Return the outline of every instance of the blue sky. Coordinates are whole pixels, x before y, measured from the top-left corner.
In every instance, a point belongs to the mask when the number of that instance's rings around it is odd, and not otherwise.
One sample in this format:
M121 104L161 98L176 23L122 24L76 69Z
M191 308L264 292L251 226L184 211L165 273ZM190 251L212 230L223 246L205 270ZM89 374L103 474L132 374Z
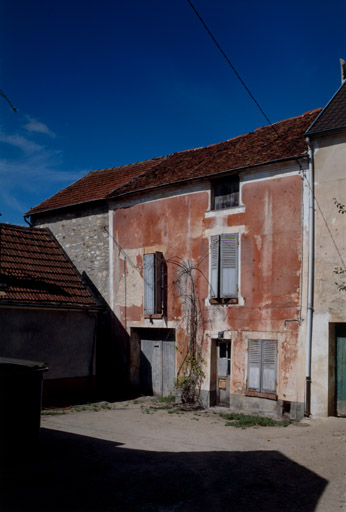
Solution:
M0 96L0 209L2 222L24 224L23 214L29 209L92 170L120 165L222 141L263 126L265 121L205 31L186 0L100 0L96 1L0 0L0 86L17 109L16 115ZM272 122L295 116L326 104L340 85L339 57L346 59L346 0L289 0L245 0L238 2L227 0L192 0L195 6Z

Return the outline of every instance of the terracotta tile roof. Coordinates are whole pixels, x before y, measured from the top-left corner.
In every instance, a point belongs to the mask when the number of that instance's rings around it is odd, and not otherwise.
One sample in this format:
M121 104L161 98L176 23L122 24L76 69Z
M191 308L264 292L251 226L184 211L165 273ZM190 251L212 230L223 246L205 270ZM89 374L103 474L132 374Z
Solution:
M0 223L0 283L5 283L6 287L0 287L0 304L17 304L66 307L82 307L95 308L97 305L94 298L89 290L83 283L80 276L48 229L39 228L29 228Z
M189 179L215 175L223 172L247 168L280 160L290 159L307 153L307 147L303 133L316 117L321 109L317 109L294 118L279 122L273 125L260 128L253 132L214 145L173 154L161 161L141 176L133 179L129 182L111 193L108 198L149 188L170 184Z
M74 205L105 199L110 192L126 183L134 176L138 176L145 172L161 160L160 158L155 158L151 160L113 168L91 171L85 176L76 182L60 191L37 206L30 209L25 215L29 215L40 212L47 211Z
M339 89L307 131L307 135L311 135L332 130L334 130L346 127L346 81Z
M192 179L262 164L295 157L306 153L307 149L304 133L322 109L318 109L299 116L279 122L273 125L260 128L250 133L210 146L175 153L167 156L125 166L90 172L86 176L30 210L26 215L30 215L59 208L110 198L123 194L178 182L182 180Z

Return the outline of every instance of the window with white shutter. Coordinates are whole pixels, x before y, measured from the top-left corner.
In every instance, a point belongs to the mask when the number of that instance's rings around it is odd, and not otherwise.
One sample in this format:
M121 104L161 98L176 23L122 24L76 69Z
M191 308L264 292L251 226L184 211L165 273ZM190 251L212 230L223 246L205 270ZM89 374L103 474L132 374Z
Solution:
M238 253L239 251L238 234L222 234L211 237L211 253L210 272L210 296L214 299L238 299Z
M165 268L163 256L159 251L154 253L144 255L144 314L149 316L163 313L164 305L164 292L165 272Z
M247 389L254 392L265 395L276 395L277 353L277 341L273 340L249 340L248 351L248 368Z

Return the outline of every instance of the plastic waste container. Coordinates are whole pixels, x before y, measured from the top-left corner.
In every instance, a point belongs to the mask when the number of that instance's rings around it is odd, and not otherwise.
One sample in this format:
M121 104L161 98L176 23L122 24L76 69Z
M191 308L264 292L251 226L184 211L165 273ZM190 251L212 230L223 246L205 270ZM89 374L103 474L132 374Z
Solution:
M14 453L30 451L35 445L38 440L40 427L41 413L42 391L43 372L48 370L47 365L42 362L38 362L0 357L0 457L9 453Z

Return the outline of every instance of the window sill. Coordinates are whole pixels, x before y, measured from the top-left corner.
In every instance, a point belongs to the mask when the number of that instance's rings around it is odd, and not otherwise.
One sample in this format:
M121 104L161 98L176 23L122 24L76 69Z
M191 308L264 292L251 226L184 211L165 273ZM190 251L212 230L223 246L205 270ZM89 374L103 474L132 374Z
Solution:
M212 209L205 212L205 217L213 217L219 215L229 215L243 213L245 212L245 205L241 205L237 206L223 209Z
M238 298L210 298L209 301L210 304L237 304L239 303Z
M162 319L164 315L161 313L159 314L144 314L144 319Z
M247 390L245 393L246 396L262 398L273 400L277 401L278 397L277 394L273 393L263 393L255 391Z

